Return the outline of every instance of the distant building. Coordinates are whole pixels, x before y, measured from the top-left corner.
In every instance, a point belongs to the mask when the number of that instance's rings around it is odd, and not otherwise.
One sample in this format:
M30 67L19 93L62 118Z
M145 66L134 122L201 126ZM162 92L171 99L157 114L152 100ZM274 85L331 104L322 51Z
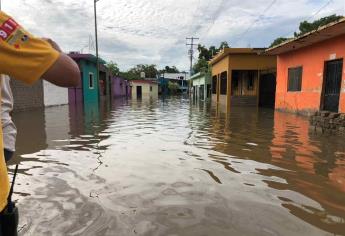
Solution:
M97 78L97 60L95 56L91 54L70 53L69 55L72 59L76 61L79 67L81 73L81 77L82 81L79 87L69 88L69 102L72 103L83 101L85 103L97 103L100 101L100 97L104 97L108 94L110 90L108 88L110 87L109 82L110 80L105 71L104 66L100 66L100 79ZM100 64L105 64L104 60L100 59Z
M131 96L130 85L130 83L122 78L118 77L112 77L111 82L111 90L112 98L125 97Z
M192 76L189 81L191 85L192 89L192 96L197 99L206 100L211 98L211 76L209 73L205 72L201 72Z
M265 106L274 108L276 77L275 79L276 67L276 56L263 55L265 49L241 48L225 48L210 61L210 65L212 66L212 101L224 105L228 108L231 106Z
M177 83L179 85L180 91L186 93L188 90L188 86L189 74L187 73L164 73L160 75L160 80L163 81L163 85L165 82L166 84L170 81L171 82Z
M345 113L345 81L343 61L345 56L345 18L339 21L320 28L307 34L274 47L267 50L267 54L272 55L277 55L277 80L276 109L286 111L309 115L317 111L324 110Z
M145 79L146 80L134 80L130 81L131 85L132 97L132 99L153 98L157 98L158 96L158 83L156 82L158 81Z

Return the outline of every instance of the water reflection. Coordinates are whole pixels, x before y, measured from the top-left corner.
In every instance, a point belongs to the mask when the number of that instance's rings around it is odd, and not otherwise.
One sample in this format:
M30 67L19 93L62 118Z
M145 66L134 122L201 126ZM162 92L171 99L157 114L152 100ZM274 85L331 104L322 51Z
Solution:
M323 235L332 234L345 235L345 146L342 138L331 136L321 136L310 132L305 118L264 109L244 108L231 108L230 112L203 102L191 101L183 97L161 99L154 99L133 101L122 99L109 103L80 105L52 108L23 115L16 114L16 121L19 129L17 162L21 162L21 171L16 189L21 211L21 235L37 235Z

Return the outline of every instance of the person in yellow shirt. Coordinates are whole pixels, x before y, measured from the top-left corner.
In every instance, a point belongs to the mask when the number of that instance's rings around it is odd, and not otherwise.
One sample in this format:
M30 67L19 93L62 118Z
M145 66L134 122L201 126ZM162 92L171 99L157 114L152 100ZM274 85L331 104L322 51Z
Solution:
M72 59L62 52L59 47L53 40L38 38L32 35L28 32L12 18L0 10L0 74L5 74L14 79L20 80L29 84L33 83L39 79L42 78L58 86L68 87L77 86L80 82L80 72L77 64ZM10 187L6 164L2 151L0 151L0 236L8 236L7 227L1 217L7 209L8 203L8 199ZM2 130L0 128L0 150L3 150Z

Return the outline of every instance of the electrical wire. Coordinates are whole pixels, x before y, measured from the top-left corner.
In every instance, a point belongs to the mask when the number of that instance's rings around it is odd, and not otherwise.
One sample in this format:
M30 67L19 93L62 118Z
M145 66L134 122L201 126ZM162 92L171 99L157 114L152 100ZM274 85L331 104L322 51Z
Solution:
M255 24L261 21L263 16L274 6L275 3L276 5L277 0L273 0L264 10L259 16L260 17L256 18L252 24L248 26L246 30L241 33L236 35L236 36L234 37L238 39L234 42L233 42L234 44L238 42L237 41L250 31Z
M307 21L311 20L313 18L317 15L325 8L333 2L333 0L329 0L329 2L328 0L326 4L325 4L317 11L308 18L305 20ZM291 35L291 34L295 32L296 31L292 31L292 33L290 30L290 32L284 35L283 37L287 37Z

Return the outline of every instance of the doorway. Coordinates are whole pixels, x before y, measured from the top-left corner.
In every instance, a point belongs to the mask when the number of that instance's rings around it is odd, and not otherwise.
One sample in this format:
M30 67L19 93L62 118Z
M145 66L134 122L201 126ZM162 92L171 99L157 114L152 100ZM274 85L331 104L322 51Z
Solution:
M323 104L323 110L334 112L338 112L339 106L340 93L341 89L342 73L343 63L343 59L341 59L337 60L329 61L325 62L324 83Z
M137 99L141 99L142 97L142 86L137 86L136 89L137 95Z
M260 78L259 93L259 106L261 107L274 108L275 106L276 85L276 78L275 74L271 73L267 74L262 74Z

